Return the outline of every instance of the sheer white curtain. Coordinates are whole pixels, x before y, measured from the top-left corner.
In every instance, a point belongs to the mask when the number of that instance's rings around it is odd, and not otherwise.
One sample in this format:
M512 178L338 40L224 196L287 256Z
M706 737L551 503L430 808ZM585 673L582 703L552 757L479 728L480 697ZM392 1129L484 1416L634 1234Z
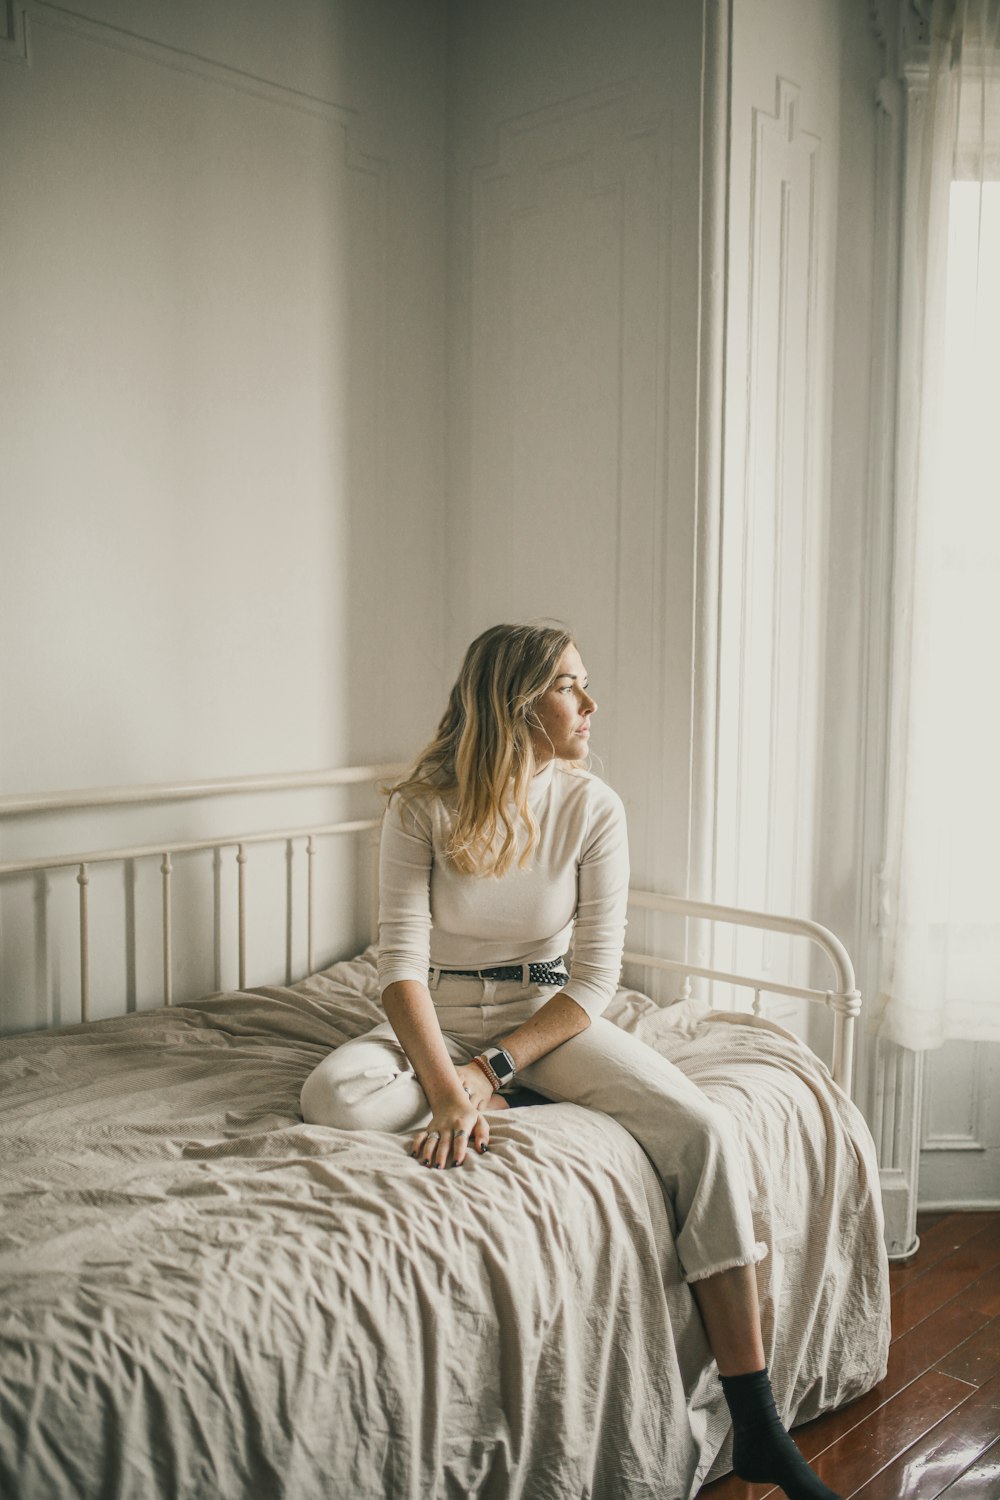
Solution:
M936 0L926 89L911 91L912 104L924 103L923 131L911 140L907 174L911 201L905 228L894 575L890 757L887 769L888 832L884 873L887 918L880 995L872 1010L875 1033L910 1049L923 1050L956 1038L1000 1041L1000 0Z

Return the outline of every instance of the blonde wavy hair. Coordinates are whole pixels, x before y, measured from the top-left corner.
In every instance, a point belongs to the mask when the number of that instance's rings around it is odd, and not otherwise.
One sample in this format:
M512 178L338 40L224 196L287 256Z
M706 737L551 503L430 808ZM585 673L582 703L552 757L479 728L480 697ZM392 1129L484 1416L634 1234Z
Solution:
M446 854L461 873L502 877L515 862L520 824L527 827L528 837L518 863L525 868L538 841L539 830L528 804L528 792L537 768L531 733L541 727L534 711L538 699L553 683L563 651L575 641L565 627L501 624L484 631L470 645L434 738L422 751L408 775L385 789L389 796L399 794L405 803L423 795L454 795L455 816Z

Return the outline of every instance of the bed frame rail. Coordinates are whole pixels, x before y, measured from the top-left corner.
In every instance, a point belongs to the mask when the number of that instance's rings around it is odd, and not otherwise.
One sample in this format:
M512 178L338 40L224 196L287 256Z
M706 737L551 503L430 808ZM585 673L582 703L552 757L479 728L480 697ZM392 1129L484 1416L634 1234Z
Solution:
M854 1023L861 1010L861 996L856 986L853 964L843 943L832 932L813 920L772 914L631 889L628 905L653 911L801 937L820 947L833 966L837 988L825 990L783 983L767 978L749 976L653 955L624 951L624 962L676 973L684 978L680 999L690 997L690 977L697 977L747 988L753 991L752 1015L760 1017L762 993L774 993L810 1001L830 1008L834 1015L834 1042L831 1072L836 1083L850 1094L853 1067Z

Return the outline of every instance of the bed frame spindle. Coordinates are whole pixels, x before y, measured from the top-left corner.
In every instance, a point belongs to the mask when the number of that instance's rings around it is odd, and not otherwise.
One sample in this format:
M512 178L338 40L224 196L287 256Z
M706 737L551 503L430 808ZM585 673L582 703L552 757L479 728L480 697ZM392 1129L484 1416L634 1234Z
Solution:
M81 994L81 1020L85 1022L89 1019L89 942L88 897L89 875L87 864L81 862L77 878L79 889L80 936Z
M238 986L241 991L246 988L246 866L248 858L245 844L239 843L237 852L238 878L238 921L239 925L238 948Z
M165 852L160 866L162 877L162 917L163 939L163 995L164 1003L167 1007L172 1004L172 943L171 920L171 882L172 866L169 852Z
M310 833L307 843L307 972L314 973L314 863L316 852L315 837Z

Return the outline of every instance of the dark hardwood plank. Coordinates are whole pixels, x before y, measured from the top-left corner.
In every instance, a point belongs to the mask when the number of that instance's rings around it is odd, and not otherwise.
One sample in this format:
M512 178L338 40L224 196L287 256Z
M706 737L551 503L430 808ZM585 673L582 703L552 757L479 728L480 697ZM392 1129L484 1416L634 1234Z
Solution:
M794 1429L795 1438L804 1454L809 1460L849 1432L920 1376L932 1369L939 1369L939 1361L947 1358L959 1346L989 1324L977 1310L967 1310L959 1300L941 1307L926 1320L890 1345L887 1373L883 1380L865 1395L850 1403ZM940 1373L955 1375L950 1369Z
M932 1371L916 1380L840 1439L811 1459L812 1466L824 1483L841 1495L850 1496L935 1426L964 1399L970 1389L967 1385Z
M971 1306L990 1317L1000 1316L1000 1267L995 1267L971 1286L963 1299Z
M1000 1500L1000 1438L993 1445L933 1500Z
M859 1500L923 1500L937 1495L993 1445L1000 1430L1000 1379L994 1379L980 1388L973 1388L964 1401L857 1492Z
M997 1214L988 1212L946 1214L924 1233L920 1233L920 1245L915 1255L903 1262L897 1262L890 1266L890 1288L893 1292L925 1273L931 1266L996 1222Z
M949 1355L939 1360L934 1367L937 1371L981 1387L1000 1372L1000 1317L989 1320L982 1328L951 1351Z
M940 1211L928 1211L922 1210L917 1212L916 1223L918 1236L922 1239L933 1225L948 1217L950 1211L946 1210Z
M810 1460L852 1430L918 1377L931 1369L989 1324L983 1314L955 1301L939 1309L920 1325L890 1345L887 1373L883 1380L865 1395L794 1429L795 1439L804 1455ZM701 1493L712 1500L755 1500L768 1493L768 1486L754 1486L730 1476L702 1489Z
M931 1371L922 1376L852 1429L843 1437L813 1455L806 1453L798 1430L793 1434L800 1448L822 1480L840 1495L851 1495L932 1429L966 1397L971 1387ZM772 1487L747 1485L732 1476L700 1491L705 1500L763 1500L764 1496L780 1497L782 1492Z
M928 1223L923 1216L917 1221L922 1245L911 1262L891 1268L893 1333L886 1377L870 1392L842 1408L795 1429L794 1439L825 1482L844 1495L855 1495L872 1500L1000 1500L1000 1236L1000 1213L948 1213ZM730 1475L699 1492L705 1500L779 1500L781 1492L767 1486L751 1485Z
M1000 1267L1000 1214L992 1222L967 1241L944 1256L916 1278L892 1294L891 1312L894 1337L906 1333L934 1311L990 1272Z

